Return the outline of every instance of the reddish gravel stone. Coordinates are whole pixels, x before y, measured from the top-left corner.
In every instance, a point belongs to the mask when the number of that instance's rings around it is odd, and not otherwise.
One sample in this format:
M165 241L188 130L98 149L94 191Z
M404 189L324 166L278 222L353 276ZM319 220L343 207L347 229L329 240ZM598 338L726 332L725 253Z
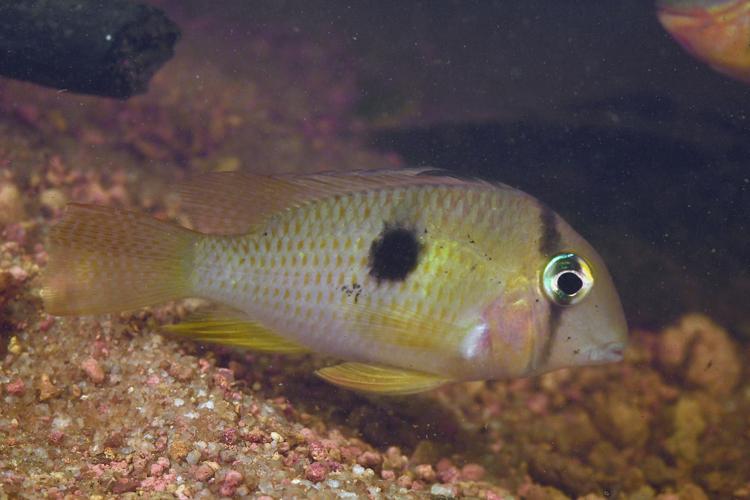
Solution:
M327 467L323 464L319 462L315 462L307 466L305 470L305 478L313 482L319 482L323 481L326 477L328 471Z
M12 395L19 396L23 395L26 389L26 385L22 379L18 378L10 382L5 385L5 389L7 393Z
M209 466L205 464L200 464L202 465L197 466L193 472L193 477L198 481L204 482L211 478L214 474L214 470Z
M473 463L465 464L461 471L461 476L463 480L470 481L479 481L483 479L485 475L485 469L481 465Z
M81 363L81 368L86 374L93 383L98 384L103 382L105 378L105 374L101 366L95 358L91 357Z

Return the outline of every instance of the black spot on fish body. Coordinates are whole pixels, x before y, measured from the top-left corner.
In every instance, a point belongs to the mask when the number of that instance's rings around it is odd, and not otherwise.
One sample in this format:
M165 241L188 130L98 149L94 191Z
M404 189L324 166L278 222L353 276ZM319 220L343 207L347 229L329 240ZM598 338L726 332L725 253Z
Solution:
M403 281L417 266L422 249L422 245L417 238L415 230L400 226L392 227L386 225L385 229L373 242L370 248L369 261L369 274L379 282L384 281Z

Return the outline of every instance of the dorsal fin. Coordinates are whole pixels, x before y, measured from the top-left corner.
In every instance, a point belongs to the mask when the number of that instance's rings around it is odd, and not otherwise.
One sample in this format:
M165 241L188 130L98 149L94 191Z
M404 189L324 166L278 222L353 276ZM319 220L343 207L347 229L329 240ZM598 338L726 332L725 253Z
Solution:
M266 222L269 217L281 211L321 198L378 188L421 185L453 185L479 183L438 174L435 170L423 169L371 170L348 172L332 172L304 175L285 175L269 176L237 172L215 172L204 174L180 186L179 191L183 209L199 231L215 234L246 234Z

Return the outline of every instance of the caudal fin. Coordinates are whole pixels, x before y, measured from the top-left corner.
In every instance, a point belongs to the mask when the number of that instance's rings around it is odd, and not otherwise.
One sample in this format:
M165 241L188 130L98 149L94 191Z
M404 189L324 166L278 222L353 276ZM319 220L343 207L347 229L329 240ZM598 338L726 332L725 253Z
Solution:
M43 277L42 297L47 312L54 315L75 315L96 314L129 310L187 296L192 292L189 280L194 245L200 234L179 226L155 219L147 215L118 209L90 205L72 204L67 207L62 220L49 231L49 263Z

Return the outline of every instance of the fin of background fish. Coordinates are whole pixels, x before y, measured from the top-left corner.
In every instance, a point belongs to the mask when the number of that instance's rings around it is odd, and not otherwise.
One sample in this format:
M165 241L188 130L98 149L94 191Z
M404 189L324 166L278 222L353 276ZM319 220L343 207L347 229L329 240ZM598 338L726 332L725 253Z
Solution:
M355 391L386 395L404 395L416 393L436 388L451 381L436 375L416 371L355 362L348 362L318 370L314 372L329 383Z
M69 204L61 221L50 230L50 262L45 272L45 280L41 293L47 313L55 315L97 314L130 310L184 297L191 292L188 281L192 247L200 234L187 229L146 215L114 208L77 204Z
M329 196L343 195L353 192L387 187L435 184L458 184L470 182L447 176L437 176L434 169L419 168L415 169L361 171L348 173L334 172L303 176L268 176L237 172L210 172L184 183L178 187L182 208L199 231L208 233L231 235L252 232L267 222L270 217L284 210ZM427 171L431 176L420 176Z
M216 308L210 312L189 316L187 320L177 324L164 326L165 331L203 342L225 345L261 352L290 354L310 352L307 348L280 336L274 332L251 320L238 318L236 315L223 313L223 309Z

